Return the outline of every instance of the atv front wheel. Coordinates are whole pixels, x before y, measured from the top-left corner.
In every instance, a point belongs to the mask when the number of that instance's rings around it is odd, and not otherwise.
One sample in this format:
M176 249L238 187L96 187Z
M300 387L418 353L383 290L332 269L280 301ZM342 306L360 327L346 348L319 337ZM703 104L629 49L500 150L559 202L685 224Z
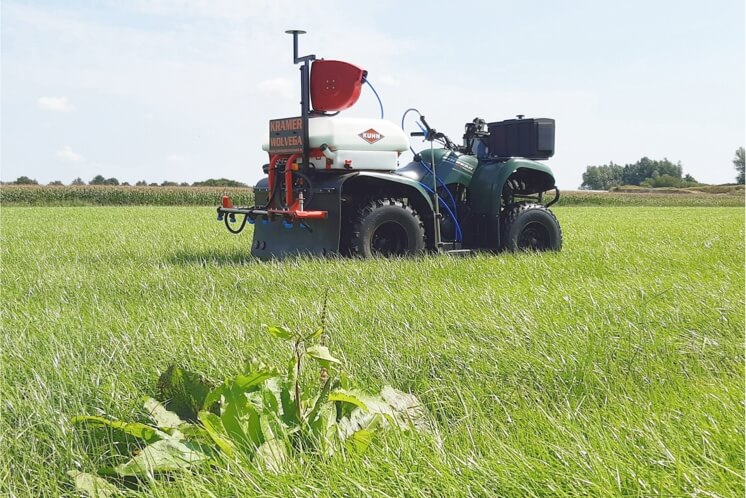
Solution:
M562 233L559 223L553 213L544 205L524 202L516 204L507 210L502 220L501 248L510 251L560 251L562 244Z
M350 243L350 253L366 258L376 256L390 257L395 256L415 255L422 252L425 247L425 234L424 225L416 211L410 206L404 204L401 199L376 199L364 205L358 212L353 222L352 235Z

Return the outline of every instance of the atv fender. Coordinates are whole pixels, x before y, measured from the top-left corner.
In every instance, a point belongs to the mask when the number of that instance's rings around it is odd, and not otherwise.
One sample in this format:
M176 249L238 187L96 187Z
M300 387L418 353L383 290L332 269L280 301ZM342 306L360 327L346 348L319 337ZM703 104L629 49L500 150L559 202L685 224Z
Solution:
M517 172L521 173L526 180L527 188L526 195L551 190L555 185L555 179L550 168L544 164L531 160L519 158L511 158L503 161L491 161L480 164L473 177L470 187L470 206L473 213L491 216L499 215L501 210L501 198L504 186L509 177Z
M419 181L394 173L388 173L367 171L363 171L353 175L346 175L346 181L355 176L354 183L360 183L366 185L374 186L383 190L387 190L387 182L389 187L396 187L409 198L410 203L414 204L418 210L420 215L428 216L433 210L432 198ZM424 210L423 205L427 207Z

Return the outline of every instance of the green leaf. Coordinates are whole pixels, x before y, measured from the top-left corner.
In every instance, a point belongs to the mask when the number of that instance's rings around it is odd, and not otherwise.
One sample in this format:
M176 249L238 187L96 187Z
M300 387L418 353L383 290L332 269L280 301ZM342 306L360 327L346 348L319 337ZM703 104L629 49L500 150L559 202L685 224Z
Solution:
M279 415L280 411L280 405L281 401L280 396L280 388L276 378L267 381L261 391L262 401L262 405L265 411L271 412Z
M295 337L295 334L291 332L283 327L275 326L267 326L267 332L274 337L287 340Z
M324 331L324 327L320 327L317 329L312 333L303 338L304 341L312 340L321 337Z
M224 395L224 403L222 413L220 417L224 428L228 436L238 445L243 445L247 451L262 444L264 440L261 429L260 416L256 408L247 398L244 392L231 390Z
M229 395L235 397L242 393L257 391L266 380L273 378L278 377L279 373L274 369L270 369L262 365L254 365L255 370L247 374L240 374L231 381L227 381L209 392L204 399L203 409L206 410L213 405L221 401L221 399Z
M268 410L273 413L288 427L296 426L298 423L296 413L295 405L290 392L292 387L288 381L278 378L267 379L264 385L263 394L263 403L266 412Z
M349 450L359 455L363 454L370 446L374 438L375 434L372 430L366 429L361 429L352 434L352 435L345 443L345 447Z
M116 473L121 476L142 476L153 477L155 473L184 470L196 464L208 461L209 455L196 450L185 443L174 439L163 439L146 446L140 453L127 462L115 467Z
M288 453L287 446L281 441L277 439L267 441L259 446L256 452L255 459L258 467L269 472L278 473L282 471L286 466L288 462Z
M206 411L201 411L199 414L199 418L210 437L222 452L224 452L227 456L232 458L236 452L236 446L225 430L221 418L214 414Z
M289 382L285 382L281 384L280 394L282 409L282 420L288 427L297 426L300 422L297 416L297 405L293 395L293 384Z
M312 409L309 413L306 420L310 423L314 422L322 406L329 401L329 396L331 388L332 382L331 378L327 379L327 380L322 388L321 392L317 398Z
M225 383L211 390L206 396L200 411L208 410L212 406L218 404L221 400L224 393L230 388Z
M321 365L325 367L329 367L331 363L341 364L340 360L339 360L332 356L327 347L319 345L315 345L310 347L306 350L306 354L311 357L317 360Z
M339 439L336 422L336 412L332 404L326 403L321 406L316 418L309 423L312 436L312 441L317 447L317 451L321 454L328 457L332 456L338 448Z
M144 401L144 407L155 424L161 428L177 429L185 423L178 415L173 412L168 410L158 401L151 397L146 397Z
M188 440L190 444L194 444L199 446L202 448L210 448L216 445L215 441L204 427L203 423L199 424L191 424L185 423L174 432L174 437L180 436L180 439ZM206 454L211 452L205 449ZM202 421L201 416L198 420ZM203 412L207 414L212 412Z
M329 401L332 401L346 403L356 406L365 411L368 410L367 406L360 398L356 392L343 390L339 389L341 390L336 390L330 393L329 397Z
M76 416L71 419L71 423L76 424L83 423L91 427L109 427L140 439L148 443L151 443L169 437L169 435L153 427L140 423L132 423L113 420L98 416Z
M246 392L254 391L259 389L259 386L267 380L271 378L279 376L279 373L273 369L266 369L262 370L254 371L248 374L243 375L238 375L233 381L231 389Z
M66 473L72 478L77 491L84 493L90 498L110 498L122 494L121 490L104 479L95 475L89 473L85 473L73 470Z

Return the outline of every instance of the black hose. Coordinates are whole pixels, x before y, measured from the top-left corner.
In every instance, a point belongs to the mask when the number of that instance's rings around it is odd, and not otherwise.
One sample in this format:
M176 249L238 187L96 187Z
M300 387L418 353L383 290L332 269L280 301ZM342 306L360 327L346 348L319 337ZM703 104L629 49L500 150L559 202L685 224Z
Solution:
M246 224L248 219L248 214L244 215L244 218L239 228L236 230L233 229L230 224L229 219L231 215L229 214L225 214L224 218L224 222L226 227L228 231L234 234L238 234L242 232L245 227Z
M276 193L278 189L278 185L279 183L278 178L277 169L275 166L275 179L272 191L269 194L267 202L261 209L266 210L270 208L274 199Z

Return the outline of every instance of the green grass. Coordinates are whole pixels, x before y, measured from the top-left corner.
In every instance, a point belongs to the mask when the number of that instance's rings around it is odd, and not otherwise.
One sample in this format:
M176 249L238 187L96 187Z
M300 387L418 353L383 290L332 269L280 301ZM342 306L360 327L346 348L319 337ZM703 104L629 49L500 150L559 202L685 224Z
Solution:
M70 427L71 415L104 413L123 419L139 418L140 397L153 392L158 373L174 360L218 380L236 373L251 355L268 362L287 356L284 343L267 339L262 322L311 329L317 322L325 289L330 289L329 344L361 385L373 391L386 383L417 394L433 416L443 441L442 449L420 436L389 434L360 459L296 462L285 475L261 474L240 461L146 486L145 494L153 496L492 496L744 495L744 211L738 208L557 208L566 241L561 254L482 255L470 258L432 257L400 261L312 260L260 263L248 257L250 233L235 237L214 221L212 208L124 208L2 208L2 295L0 487L1 496L57 496L73 493L64 471L75 468L92 471L118 450L111 440Z

